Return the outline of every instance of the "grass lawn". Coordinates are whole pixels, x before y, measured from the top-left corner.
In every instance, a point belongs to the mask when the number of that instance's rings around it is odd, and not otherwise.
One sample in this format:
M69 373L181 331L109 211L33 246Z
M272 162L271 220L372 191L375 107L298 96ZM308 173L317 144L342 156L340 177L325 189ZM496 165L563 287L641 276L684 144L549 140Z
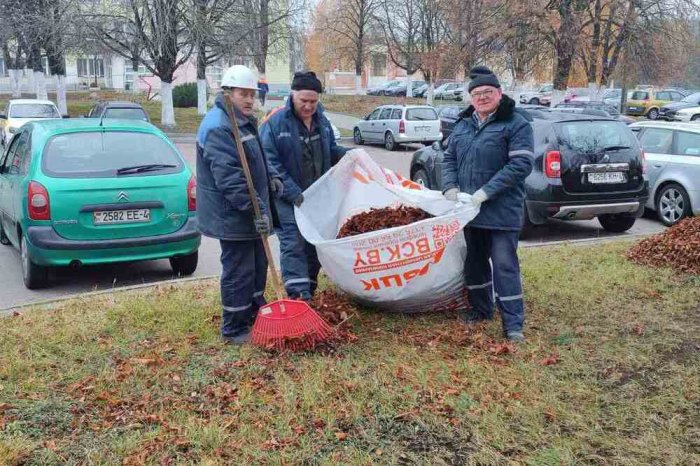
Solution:
M700 465L700 278L633 265L622 256L629 242L586 247L564 246L522 250L523 272L528 310L526 344L514 347L502 343L499 321L468 331L452 315L404 316L362 311L350 321L359 340L325 353L273 356L251 347L222 346L218 339L218 286L213 282L176 287L164 285L147 294L120 294L65 303L54 309L29 311L1 322L0 329L0 464L359 464L600 465Z

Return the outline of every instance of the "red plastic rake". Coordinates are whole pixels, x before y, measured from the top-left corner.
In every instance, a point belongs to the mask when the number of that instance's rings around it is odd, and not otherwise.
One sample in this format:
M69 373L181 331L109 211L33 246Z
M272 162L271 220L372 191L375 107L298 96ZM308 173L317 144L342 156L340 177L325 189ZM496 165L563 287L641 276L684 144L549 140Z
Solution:
M252 329L252 343L266 349L299 351L313 348L317 344L327 339L331 332L331 328L306 302L286 299L269 245L268 235L261 235L265 252L271 272L271 277L277 300L267 304L260 309ZM261 212L254 186L246 154L243 146L234 111L227 95L225 100L230 118L234 137L240 157L253 207L255 218L260 220Z

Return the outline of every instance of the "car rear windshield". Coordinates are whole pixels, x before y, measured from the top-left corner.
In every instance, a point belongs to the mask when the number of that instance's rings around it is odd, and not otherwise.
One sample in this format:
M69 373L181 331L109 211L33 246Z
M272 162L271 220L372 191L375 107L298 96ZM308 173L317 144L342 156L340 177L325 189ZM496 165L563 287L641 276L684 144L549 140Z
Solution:
M430 108L416 108L412 109L408 109L406 112L406 121L415 121L436 120L438 119L437 114L434 109Z
M632 132L622 122L614 121L588 121L582 120L578 121L561 122L555 126L559 141L560 147L567 147L572 150L579 152L590 153L598 153L606 149L610 150L614 148L624 149L625 148L636 148L637 144Z
M648 98L649 93L645 91L634 91L631 96L631 100L644 100Z
M148 118L144 110L137 108L108 108L105 113L104 117L107 118L130 119L148 121Z
M9 117L14 118L61 118L57 110L54 106L47 104L12 104Z
M81 132L57 135L51 138L44 149L42 163L43 172L50 176L68 178L106 178L119 176L116 171L121 168L154 164L173 165L175 166L131 174L127 176L144 175L157 175L180 172L183 166L180 156L170 145L156 135L136 132L118 132Z

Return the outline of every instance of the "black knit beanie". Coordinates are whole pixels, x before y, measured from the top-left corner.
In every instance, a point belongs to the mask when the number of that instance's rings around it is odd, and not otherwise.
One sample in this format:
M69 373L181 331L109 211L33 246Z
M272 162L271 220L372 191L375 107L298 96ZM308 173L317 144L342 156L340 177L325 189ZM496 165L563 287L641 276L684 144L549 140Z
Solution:
M310 90L315 91L319 93L323 92L322 84L313 71L308 71L306 72L296 72L293 78L291 88L293 90Z
M480 65L473 67L470 71L470 78L471 80L468 86L468 92L471 92L475 88L482 86L490 86L500 88L500 84L496 76L489 68L485 66Z

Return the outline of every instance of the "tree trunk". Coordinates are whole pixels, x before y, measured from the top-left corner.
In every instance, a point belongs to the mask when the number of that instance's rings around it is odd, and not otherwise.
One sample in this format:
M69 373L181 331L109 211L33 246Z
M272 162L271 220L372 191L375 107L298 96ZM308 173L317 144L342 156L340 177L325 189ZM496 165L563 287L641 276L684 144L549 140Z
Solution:
M206 114L207 110L207 79L197 79L197 85L198 101L197 112L200 116Z
M46 84L45 76L43 71L36 71L36 69L33 73L34 77L35 90L36 98L40 100L48 100L48 96Z
M23 69L9 69L8 71L10 82L10 86L13 98L21 98L22 94L22 81Z
M358 95L362 95L362 78L361 73L355 75L355 94Z
M428 86L427 95L427 104L429 105L433 105L434 99L434 92L435 86L434 88L434 83L431 81Z
M61 115L68 115L66 89L65 75L56 75L56 86L57 104L59 111Z
M204 44L199 44L197 54L197 90L198 94L197 107L197 112L200 116L206 114L207 108L207 95L206 91L207 87L206 74L206 52Z
M410 98L413 97L412 79L410 74L407 74L407 82L406 80L407 87L406 92L406 96Z
M553 83L554 90L564 91L566 90L574 57L577 34L575 34L575 21L573 7L573 0L562 0L559 9L560 19L561 23L558 29L555 42L556 62ZM552 106L557 105L552 101Z
M161 125L167 127L174 127L176 124L173 104L172 89L172 82L161 81L161 88L160 92L161 98Z

